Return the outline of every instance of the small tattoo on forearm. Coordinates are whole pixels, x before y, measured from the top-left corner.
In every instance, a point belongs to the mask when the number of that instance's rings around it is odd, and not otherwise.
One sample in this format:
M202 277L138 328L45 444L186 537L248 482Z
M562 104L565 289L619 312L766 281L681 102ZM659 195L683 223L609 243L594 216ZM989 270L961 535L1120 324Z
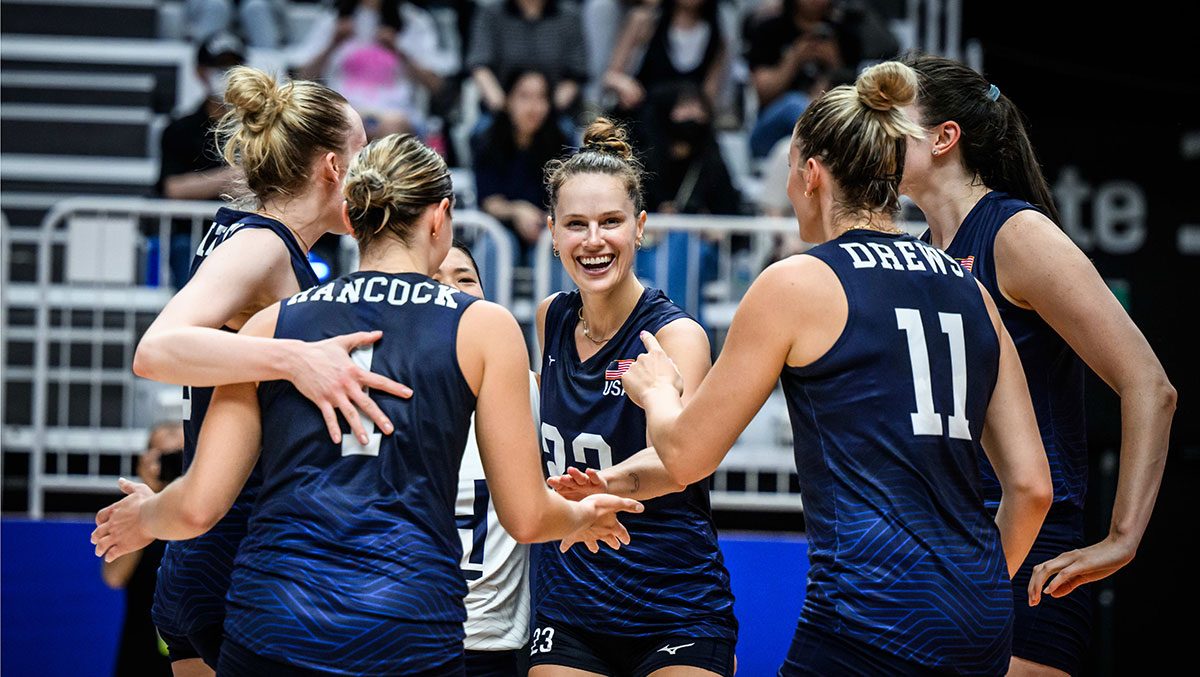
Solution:
M635 472L630 472L629 475L632 481L633 485L633 490L634 494L640 490L640 479L639 475Z

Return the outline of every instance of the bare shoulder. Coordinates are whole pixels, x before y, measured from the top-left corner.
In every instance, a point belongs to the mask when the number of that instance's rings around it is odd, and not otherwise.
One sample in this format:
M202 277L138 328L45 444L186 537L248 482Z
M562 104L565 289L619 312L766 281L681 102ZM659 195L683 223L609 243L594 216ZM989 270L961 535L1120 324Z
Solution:
M1011 216L1001 227L997 235L997 246L1014 251L1037 251L1047 246L1054 247L1067 247L1078 250L1067 234L1046 215L1036 209L1024 209Z
M844 296L840 280L830 266L817 257L802 254L798 254L779 261L766 268L757 278L751 288L758 295L770 295L776 299L782 310L784 306L799 309L809 305L840 296ZM803 302L797 304L787 302Z
M710 352L710 344L707 333L699 323L690 317L681 317L666 324L655 333L655 337L669 354L675 350L696 351L701 352L707 357Z

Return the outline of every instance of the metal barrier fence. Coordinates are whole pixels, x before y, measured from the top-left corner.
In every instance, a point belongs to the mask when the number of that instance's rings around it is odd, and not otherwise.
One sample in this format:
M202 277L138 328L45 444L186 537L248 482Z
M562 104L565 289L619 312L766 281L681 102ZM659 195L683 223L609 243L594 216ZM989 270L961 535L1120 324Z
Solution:
M29 454L28 513L42 517L46 492L112 492L117 476L132 476L149 425L159 418L176 418L180 388L142 380L132 373L132 359L138 339L186 277L191 257L220 203L123 198L81 198L61 201L48 213L38 229L14 230L4 221L0 252L5 262L2 308L5 334L3 360L4 423L0 433L5 453ZM493 299L511 304L512 253L508 233L488 215L461 209L455 213L456 232L492 257ZM15 245L35 251L35 282L13 282L8 268Z
M29 513L42 516L46 491L111 492L119 475L132 475L149 424L177 405L179 389L135 378L130 367L136 342L172 294L218 204L123 198L65 200L49 212L38 230L12 230L5 223L0 251L4 256L3 327L3 449L29 453ZM755 276L779 253L779 240L798 231L794 219L671 215L652 215L647 222L647 241L636 262L638 273L648 284L663 288L712 332L717 350L738 302ZM790 427L783 398L776 392L749 426L713 478L713 505L723 509L797 511L801 509L792 453ZM554 291L573 287L552 254L549 234L544 235L534 254L534 299L513 299L512 288L515 241L494 219L477 211L455 211L456 235L472 244L489 297L507 306L530 306ZM36 283L12 283L8 269L14 246L33 247L36 252ZM358 264L354 241L344 238L338 253L343 272ZM906 223L912 232L924 226Z

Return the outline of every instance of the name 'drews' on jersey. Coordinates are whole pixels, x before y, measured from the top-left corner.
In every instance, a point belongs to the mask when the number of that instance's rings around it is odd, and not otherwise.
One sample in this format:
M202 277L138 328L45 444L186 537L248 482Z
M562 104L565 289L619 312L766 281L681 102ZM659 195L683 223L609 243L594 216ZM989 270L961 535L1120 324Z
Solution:
M965 274L959 262L940 250L917 240L901 240L893 242L842 242L838 244L850 257L854 269L879 268L887 270L921 272L936 272L944 275L949 274L962 278Z

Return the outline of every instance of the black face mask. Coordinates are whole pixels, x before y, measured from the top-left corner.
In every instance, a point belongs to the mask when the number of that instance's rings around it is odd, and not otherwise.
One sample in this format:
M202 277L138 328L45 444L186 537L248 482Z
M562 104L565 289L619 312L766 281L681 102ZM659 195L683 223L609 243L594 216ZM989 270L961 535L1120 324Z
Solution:
M164 485L169 483L183 474L182 461L182 449L163 453L159 458L160 466L159 479Z
M686 121L672 122L670 126L670 132L673 139L677 141L686 143L694 147L698 147L708 138L709 130L707 123L694 120L684 120Z

